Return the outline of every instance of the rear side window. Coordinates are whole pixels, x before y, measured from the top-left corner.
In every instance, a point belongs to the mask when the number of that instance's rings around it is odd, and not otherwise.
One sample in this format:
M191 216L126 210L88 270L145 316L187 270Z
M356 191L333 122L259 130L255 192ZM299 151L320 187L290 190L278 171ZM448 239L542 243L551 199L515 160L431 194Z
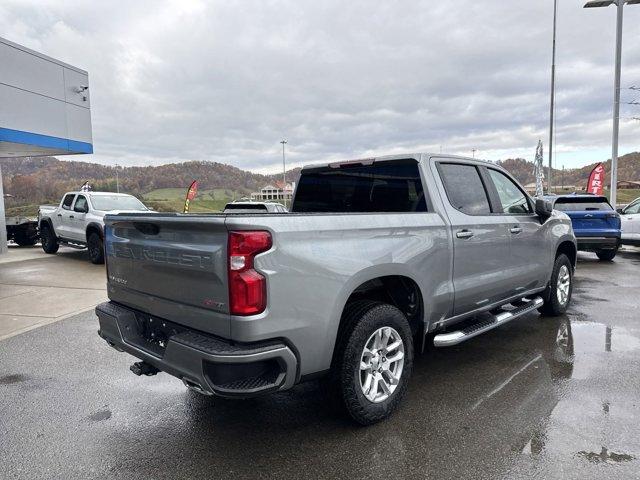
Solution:
M64 198L62 205L63 208L68 210L69 209L70 209L73 202L73 200L75 196L75 194L67 194Z
M595 211L600 210L609 211L614 209L612 207L608 202L606 198L602 197L596 197L592 198L586 197L576 197L574 198L567 197L556 200L554 208L561 211Z
M366 165L343 166L338 168L325 168L303 172L296 190L292 212L341 213L400 212L427 212L426 202L417 162L413 160L401 161L383 162Z
M480 176L478 169L474 165L439 163L438 168L446 190L447 196L452 206L463 213L471 215L479 215L490 214L491 210L486 190Z

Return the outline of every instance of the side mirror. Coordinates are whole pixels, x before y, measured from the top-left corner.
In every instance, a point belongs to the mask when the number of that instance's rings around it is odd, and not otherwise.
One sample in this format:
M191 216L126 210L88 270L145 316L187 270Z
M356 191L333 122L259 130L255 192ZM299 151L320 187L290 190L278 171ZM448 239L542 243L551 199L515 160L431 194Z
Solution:
M617 207L616 212L620 214L624 214L624 208L618 208Z
M552 215L553 209L551 202L545 199L537 198L535 201L535 213L539 216L544 220L548 219Z

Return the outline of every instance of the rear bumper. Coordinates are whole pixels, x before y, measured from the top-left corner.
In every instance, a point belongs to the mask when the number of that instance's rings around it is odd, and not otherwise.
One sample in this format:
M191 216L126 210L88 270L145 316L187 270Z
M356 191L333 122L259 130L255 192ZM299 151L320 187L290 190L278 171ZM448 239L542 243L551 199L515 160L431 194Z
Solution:
M95 310L100 324L99 335L110 345L118 350L126 352L161 370L182 380L189 387L202 393L230 397L247 397L290 388L296 382L298 363L295 353L283 342L278 340L244 344L234 343L127 308L112 302L107 302L97 306Z
M591 236L587 237L577 237L577 242L578 250L609 250L618 248L621 244L621 239L618 237L602 237Z

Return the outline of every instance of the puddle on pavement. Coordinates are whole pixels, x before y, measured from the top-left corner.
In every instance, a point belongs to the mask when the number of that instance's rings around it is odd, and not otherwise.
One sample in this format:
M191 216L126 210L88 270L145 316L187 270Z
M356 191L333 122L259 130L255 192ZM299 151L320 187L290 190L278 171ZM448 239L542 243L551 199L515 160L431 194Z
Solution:
M0 385L8 385L21 383L26 381L28 377L22 374L14 374L10 375L0 376Z
M576 380L583 385L585 380L598 384L603 377L603 369L609 368L615 354L623 355L640 349L640 339L626 328L607 325L603 323L574 319L580 315L571 315L561 322L557 330L555 350L552 359L563 361L566 367L563 371L566 375L558 375L558 370L552 369L552 362L547 361L557 391L552 400L548 398L547 413L539 417L538 426L532 429L525 444L514 444L514 451L533 457L546 453L566 455L596 464L615 464L634 461L637 457L613 447L628 444L629 425L635 425L638 409L634 398L625 400L624 396L616 402L596 400L601 393L597 387L584 393L576 393L571 382ZM616 392L606 391L606 395L616 395ZM627 443L623 438L626 434Z
M578 452L576 456L582 457L586 459L592 463L616 463L632 461L636 458L631 455L609 451L606 447L602 447L600 453L582 451Z
M94 413L88 416L88 420L95 422L107 420L111 418L112 414L111 410L106 409L105 410L101 410Z

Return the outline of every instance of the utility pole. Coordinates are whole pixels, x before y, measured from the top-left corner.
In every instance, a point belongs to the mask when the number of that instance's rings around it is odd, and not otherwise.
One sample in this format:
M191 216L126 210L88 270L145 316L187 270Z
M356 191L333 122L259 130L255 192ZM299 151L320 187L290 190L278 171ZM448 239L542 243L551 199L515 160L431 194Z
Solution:
M621 63L622 37L623 19L623 14L624 0L617 0L617 7L616 42L615 65L614 88L614 103L613 122L612 145L611 183L610 192L610 201L615 211L617 203L617 177L618 155L620 99Z
M283 139L280 143L282 144L282 148L283 170L283 196L284 206L287 207L286 196L285 192L286 186L286 171L285 150L285 145L289 142L286 142L288 141Z
M116 176L116 183L117 193L119 193L119 174L118 170L119 166L118 164L115 164Z
M472 157L475 158L475 154L477 150L478 149L472 149Z
M549 166L547 182L548 180L548 194L551 194L552 190L552 176L553 154L554 121L555 99L555 80L556 58L556 41L557 19L557 0L554 0L553 29L552 52L551 83L550 117L549 140Z

